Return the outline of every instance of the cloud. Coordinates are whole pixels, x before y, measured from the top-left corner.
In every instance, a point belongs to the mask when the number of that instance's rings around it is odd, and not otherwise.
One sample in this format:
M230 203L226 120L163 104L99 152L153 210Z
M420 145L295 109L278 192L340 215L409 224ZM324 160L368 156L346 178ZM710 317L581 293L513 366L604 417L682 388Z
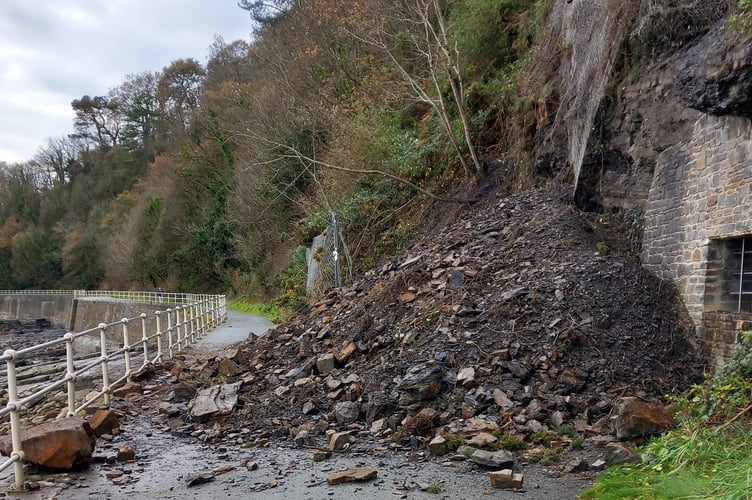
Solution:
M176 59L192 57L203 63L215 35L221 36L227 41L250 38L249 14L239 8L235 0L33 0L1 0L0 5L0 161L19 162L30 159L47 138L64 136L73 132L73 114L69 102L84 95L102 95L122 82L126 75L149 71L159 71Z

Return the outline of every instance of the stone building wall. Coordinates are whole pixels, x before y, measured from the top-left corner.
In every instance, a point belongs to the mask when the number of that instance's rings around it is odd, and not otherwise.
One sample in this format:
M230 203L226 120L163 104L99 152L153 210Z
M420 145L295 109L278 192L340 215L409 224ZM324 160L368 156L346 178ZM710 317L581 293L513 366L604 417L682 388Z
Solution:
M733 336L718 325L745 325L743 318L705 316L709 313L724 309L722 288L722 254L725 240L752 235L752 124L748 118L728 115L720 116L702 114L695 124L691 139L666 150L659 155L646 206L642 260L645 267L662 277L676 282L689 314L696 326L699 341L710 349L712 358L719 363L728 358L729 350L725 348ZM737 311L724 311L733 315Z

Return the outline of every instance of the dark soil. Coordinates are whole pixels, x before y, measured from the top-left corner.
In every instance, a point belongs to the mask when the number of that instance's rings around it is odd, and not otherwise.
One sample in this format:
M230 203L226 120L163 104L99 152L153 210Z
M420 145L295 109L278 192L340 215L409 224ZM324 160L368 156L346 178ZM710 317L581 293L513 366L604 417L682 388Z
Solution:
M499 387L516 403L514 413L521 414L532 399L541 399L544 423L554 410L564 411L566 422L584 418L592 425L616 397L628 395L655 401L684 390L699 379L705 367L689 340L694 333L673 288L643 270L637 260L618 249L621 236L598 221L598 215L581 213L567 201L567 190L545 190L529 192L465 209L456 222L437 233L423 236L402 254L379 264L349 287L334 291L249 347L253 355L242 369L246 382L242 396L244 407L229 419L272 430L282 418L291 426L311 419L301 411L304 402L312 401L320 413L329 414L340 400L361 401L362 418L368 421L429 406L449 414L450 418L462 416L461 402L472 407L464 412L499 414L489 393ZM401 381L411 369L427 365L441 367L442 386L435 398L425 398L407 408L400 404ZM341 379L355 373L359 381L342 385L346 390L335 397L310 360L326 352L338 352L352 342L357 347L351 356L339 363L334 375ZM475 389L459 391L453 380L459 369L475 368ZM278 398L273 391L283 384L291 385L290 393ZM311 375L311 382L295 387L293 381ZM373 408L374 394L378 399L378 409Z

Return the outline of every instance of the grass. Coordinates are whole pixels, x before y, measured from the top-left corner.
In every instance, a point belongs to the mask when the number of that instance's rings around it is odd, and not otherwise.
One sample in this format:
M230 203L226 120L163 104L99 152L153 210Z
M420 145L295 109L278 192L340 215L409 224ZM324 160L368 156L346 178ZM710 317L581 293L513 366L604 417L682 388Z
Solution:
M437 494L443 491L443 484L439 482L438 483L434 483L429 486L426 488L426 492L434 494Z
M746 331L740 338L735 357L702 385L694 386L687 395L676 399L678 425L675 429L655 438L638 450L643 460L641 464L622 465L610 468L597 480L594 486L581 495L582 499L614 500L619 499L649 500L656 499L704 499L733 500L752 499L752 386L752 336Z
M641 464L612 467L602 475L593 487L582 494L581 498L605 500L628 499L710 499L739 500L752 498L752 436L748 429L739 428L733 432L719 434L708 431L701 436L684 436L687 440L677 443L672 442L676 436L673 432L650 443L642 452L647 461ZM667 452L663 459L651 458L649 450L659 448Z
M271 304L248 302L238 298L227 301L227 308L234 311L263 316L267 318L276 324L279 324L284 320L283 313L279 308Z

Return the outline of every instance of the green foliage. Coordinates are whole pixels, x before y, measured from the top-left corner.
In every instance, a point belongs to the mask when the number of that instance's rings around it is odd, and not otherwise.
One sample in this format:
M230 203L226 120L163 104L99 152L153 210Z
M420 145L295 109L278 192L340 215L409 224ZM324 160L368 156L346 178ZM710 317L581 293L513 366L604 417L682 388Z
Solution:
M676 404L679 409L677 428L653 439L640 450L643 460L642 464L617 467L610 469L600 477L594 486L583 494L582 498L612 499L623 498L648 499L672 499L699 498L738 499L747 498L752 488L752 415L748 414L752 406L752 345L749 332L741 336L734 358L705 383L694 387L685 397L677 398Z
M456 452L459 447L465 444L465 439L461 436L457 434L448 433L443 436L446 440L447 445L449 452Z
M524 10L530 8L530 2L518 0L474 0L467 2L454 2L450 17L454 25L453 36L462 57L465 72L480 79L495 74L496 70L514 61L519 56L512 47L518 34L518 27L512 18Z
M249 314L264 316L275 323L281 323L283 319L283 315L279 308L273 304L253 302L248 302L239 298L228 300L227 305L228 309Z
M432 484L427 487L425 491L428 493L437 494L442 492L444 488L444 486L442 482L438 482Z
M293 251L291 260L287 267L280 273L279 280L281 293L275 298L275 305L280 308L291 310L296 310L302 307L306 301L306 284L307 276L306 247L299 246Z
M356 267L366 268L408 243L427 204L409 187L382 177L335 172L322 167L317 160L352 169L378 169L436 192L451 188L460 163L435 110L427 103L414 104L414 96L390 71L384 54L350 34L371 32L369 4L325 0L314 2L270 2L286 13L268 18L248 44L217 44L206 70L195 60L176 60L159 72L131 76L105 96L79 98L74 103L80 135L65 143L71 148L57 167L65 181L40 187L38 172L27 168L0 175L0 228L11 219L0 250L7 254L0 264L0 282L10 288L55 283L78 287L98 287L106 270L108 284L125 288L160 285L187 291L227 291L254 296L279 296L278 304L294 309L304 303L305 264L297 249L291 263L280 274L280 257L325 228L331 209L338 212ZM503 0L448 1L447 28L459 51L474 143L485 149L497 148L507 118L530 119L530 100L520 98L516 83L525 56L540 23L543 1ZM416 47L409 23L396 24L396 53L413 75L429 75L429 63ZM451 131L457 131L462 151L464 136L444 67L437 74L448 107ZM269 14L267 2L241 2L250 13ZM405 5L396 3L391 20L406 18Z
M10 262L14 281L19 289L29 288L50 289L55 287L62 274L62 268L59 251L59 242L51 235L35 228L35 230L17 235L13 240L11 247L12 254Z
M527 444L513 435L509 433L502 433L496 436L498 439L498 449L501 449L515 452L523 450L527 448Z
M752 0L738 0L736 7L736 11L730 18L730 26L740 33L745 35L749 34L750 30L752 27Z

